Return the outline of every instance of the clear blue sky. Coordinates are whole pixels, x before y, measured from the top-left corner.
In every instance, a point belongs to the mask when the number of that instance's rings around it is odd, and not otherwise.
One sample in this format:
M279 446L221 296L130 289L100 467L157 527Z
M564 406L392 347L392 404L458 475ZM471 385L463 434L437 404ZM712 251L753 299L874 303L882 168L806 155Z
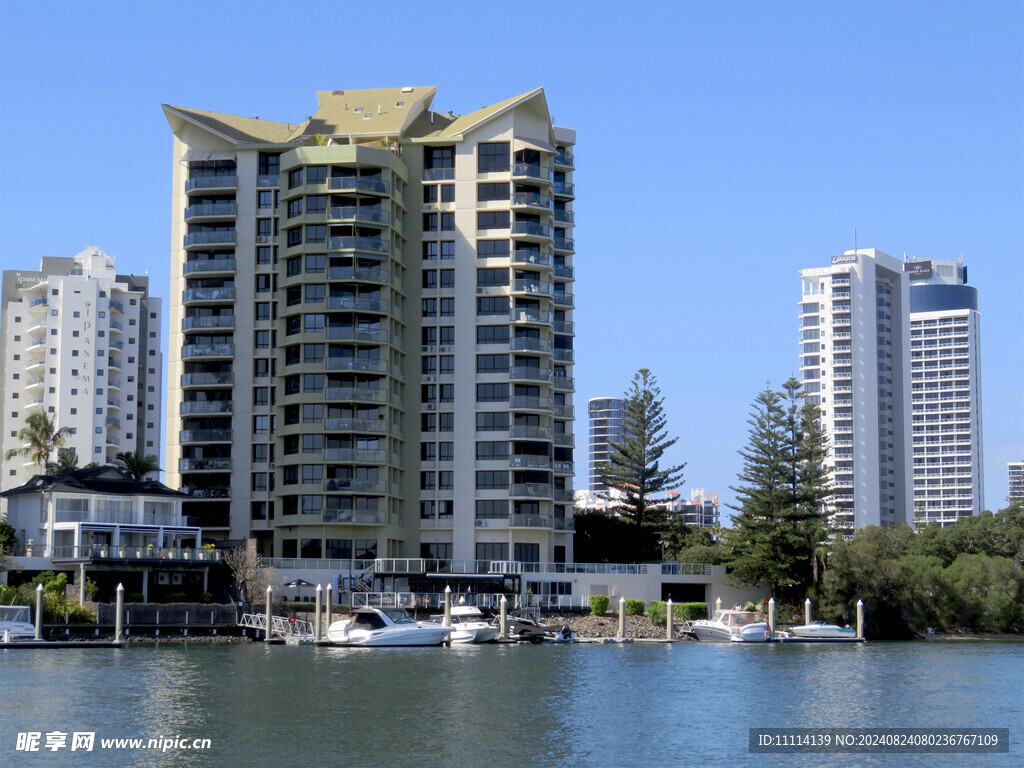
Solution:
M650 367L660 379L672 431L681 438L669 459L688 462L686 484L732 497L750 402L768 380L777 385L797 370L798 271L852 247L855 226L860 246L932 258L964 257L982 309L986 507L1006 505L1006 461L1024 459L1024 312L1024 4L1019 2L863 3L518 2L278 3L114 3L0 2L0 255L4 269L37 267L41 256L71 256L91 243L116 256L119 272L149 272L154 294L168 298L171 134L159 106L166 103L295 123L314 110L316 90L417 85L438 85L435 108L463 113L542 85L556 123L577 129L576 383L578 487L585 487L587 398L622 393L637 368Z

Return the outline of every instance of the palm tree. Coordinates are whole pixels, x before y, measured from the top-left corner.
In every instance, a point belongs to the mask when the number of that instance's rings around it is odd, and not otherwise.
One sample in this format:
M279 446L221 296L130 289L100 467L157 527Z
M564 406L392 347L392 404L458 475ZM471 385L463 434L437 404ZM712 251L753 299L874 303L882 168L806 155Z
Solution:
M57 453L57 462L47 462L46 467L46 474L54 476L78 469L78 456L74 448L59 447Z
M158 458L154 455L143 455L137 452L121 452L116 455L115 459L119 468L137 481L143 480L147 474L161 471L159 466Z
M54 451L64 445L66 437L72 434L71 428L67 427L57 428L55 423L44 413L34 413L26 418L26 426L19 431L17 437L22 443L22 447L9 450L4 455L5 459L9 461L17 456L31 457L33 461L39 468L41 475Z

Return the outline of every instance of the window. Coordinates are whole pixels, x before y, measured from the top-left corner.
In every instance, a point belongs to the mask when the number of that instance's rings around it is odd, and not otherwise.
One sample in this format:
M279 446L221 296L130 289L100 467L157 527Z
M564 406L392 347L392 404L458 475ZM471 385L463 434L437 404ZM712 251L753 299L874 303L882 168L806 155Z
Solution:
M485 268L481 269L477 269L477 283L478 287L503 286L509 284L509 270L506 268Z
M499 182L497 183L482 183L478 184L478 201L483 202L497 200L509 200L510 187L508 182Z
M423 214L423 226L422 228L424 232L434 232L438 231L439 217L436 213Z
M321 392L324 387L324 378L323 374L303 374L303 392Z
M301 168L290 171L288 177L289 189L293 189L303 184L303 169Z
M424 261L436 260L439 256L439 242L433 241L423 242L422 257Z
M267 473L252 473L251 491L258 492L267 491L268 487L267 478Z
M505 470L485 471L476 471L476 489L482 490L507 489L509 484L509 472Z
M509 316L510 312L510 306L509 297L483 297L477 299L477 316L491 316L500 315Z
M477 226L478 230L495 229L508 229L510 220L508 211L479 211L477 215L478 221Z
M488 384L476 384L476 398L477 402L498 402L507 401L509 397L509 385L506 383L492 383Z
M477 254L479 258L504 257L508 257L510 253L510 246L508 240L477 240Z
M270 237L273 233L273 220L268 218L257 219L257 229L256 233L257 237Z
M256 263L259 265L268 265L272 263L272 249L268 246L260 246L256 248Z
M269 459L269 445L263 444L252 444L252 463L267 463Z
M476 519L502 519L508 517L508 500L476 500Z
M305 288L305 295L304 299L306 303L323 303L325 300L326 286L322 284L308 284L304 286Z
M510 338L509 327L504 324L499 326L478 326L476 343L481 345L494 344L508 344Z
M441 231L454 231L455 227L454 217L454 213L442 213L440 217L440 227Z
M454 442L442 442L438 444L439 450L438 457L440 461L454 461Z
M454 168L454 145L424 147L424 168L429 169L445 169Z
M480 560L495 561L504 561L508 560L508 543L476 543L476 559Z
M305 269L306 273L324 273L326 269L326 254L307 254L305 258Z
M437 299L422 299L422 318L437 317Z
M510 167L508 142L495 142L493 143L482 143L478 145L478 172L508 171Z
M321 404L304 404L302 407L302 419L303 423L315 423L323 421L324 416L324 406Z
M421 443L421 461L436 461L436 451L437 447L436 443Z
M322 214L326 212L327 206L327 197L324 195L314 195L306 198L306 214Z
M302 242L302 227L295 227L287 230L287 245L290 247L299 246Z
M254 332L254 347L257 349L270 349L270 331L266 330L260 330Z
M258 209L271 209L274 207L273 202L273 190L262 190L258 192Z
M307 333L323 333L325 329L326 317L324 314L306 314L304 317L304 331Z
M323 466L318 464L312 465L302 465L302 484L321 484L323 481Z
M266 377L270 375L270 360L266 358L258 358L253 360L254 366L254 377Z
M451 184L444 185L441 185L440 189L441 199L440 197L442 203L449 203L455 201L455 185Z
M439 330L440 332L440 338L439 343L442 345L452 345L455 343L454 338L454 333L455 329L454 326L441 326Z
M268 302L257 302L255 306L256 308L256 320L271 320L270 303Z
M437 289L438 271L436 270L423 270L422 275L422 287L428 289Z
M509 455L509 443L502 441L482 441L476 443L476 460L507 460Z
M514 546L514 560L521 562L526 562L535 563L540 561L539 544L533 543L516 543Z
M323 344L305 344L303 347L303 363L323 363L324 359L325 347Z
M271 292L271 275L267 274L258 274L255 276L256 288L256 292Z
M500 354L482 354L477 356L477 373L491 373L508 372L509 368L509 360L508 355Z
M436 487L436 472L430 471L425 471L420 473L421 477L420 486L420 490L434 490Z
M307 225L306 230L306 243L322 243L326 242L326 225Z
M445 432L451 432L454 428L454 413L450 412L447 412L438 414L439 417L440 431Z
M455 245L454 241L440 241L440 255L441 259L446 260L454 259L455 255Z
M476 414L476 431L504 431L509 429L509 412L482 412Z
M288 202L287 213L287 218L292 218L300 216L303 214L303 198L297 198Z
M437 185L423 185L423 204L433 204L438 202L439 198L439 189Z
M454 384L441 384L439 390L439 402L444 403L449 403L454 402Z
M440 301L440 317L454 317L455 313L455 300L452 298L442 298Z
M269 387L255 387L253 390L253 406L265 406L269 405Z
M327 166L309 166L306 170L306 184L325 184L327 177Z
M269 434L269 416L263 415L258 415L253 417L253 434Z

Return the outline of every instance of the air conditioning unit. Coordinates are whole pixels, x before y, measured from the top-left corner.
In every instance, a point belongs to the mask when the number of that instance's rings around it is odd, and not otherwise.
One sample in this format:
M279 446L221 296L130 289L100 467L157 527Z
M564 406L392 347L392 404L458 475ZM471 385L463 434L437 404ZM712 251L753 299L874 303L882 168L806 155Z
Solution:
M430 403L426 403L428 404L424 404L424 409L428 411L431 411L436 410L436 404Z
M446 353L452 353L453 351L453 347L449 346L442 346L438 348L438 352L443 354Z
M421 378L425 382L434 382L436 378L432 375L426 375Z
M256 243L259 244L269 243L271 239L270 236L256 236Z
M476 521L476 527L486 527L487 525L487 521L483 519L479 519L477 520Z
M157 573L157 584L162 585L166 585L170 584L170 573Z

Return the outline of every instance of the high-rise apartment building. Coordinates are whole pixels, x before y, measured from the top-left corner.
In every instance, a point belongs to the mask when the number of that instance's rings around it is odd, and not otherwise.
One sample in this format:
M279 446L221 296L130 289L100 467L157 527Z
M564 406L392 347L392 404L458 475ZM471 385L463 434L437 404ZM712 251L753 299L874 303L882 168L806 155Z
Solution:
M800 308L801 328L801 372L806 397L821 406L823 426L831 441L827 463L833 467L833 485L836 491L830 501L833 523L848 534L865 525L888 525L913 521L913 489L910 482L911 436L909 329L909 283L904 277L901 261L875 249L860 249L832 257L830 266L801 270L803 288Z
M967 269L958 261L915 260L904 263L905 274L909 278L913 453L914 517L916 522L949 525L963 517L980 514L983 504L980 332L977 291L967 284Z
M621 430L623 414L623 400L619 398L604 398L591 398L588 403L589 411L589 491L594 492L606 492L610 489L601 480L600 467L610 461L612 449L610 442L621 440Z
M118 452L137 452L144 455L160 455L162 420L161 300L148 295L148 277L116 274L114 259L92 246L73 257L43 257L39 271L4 270L2 287L3 329L0 339L0 356L4 361L0 398L3 404L0 425L3 453L22 446L17 435L32 413L44 413L58 426L73 430L64 447L75 450L79 465L111 463ZM1 489L19 487L41 469L28 457L5 461Z
M168 483L192 494L184 510L209 535L223 539L256 538L260 552L288 557L361 558L407 556L487 560L562 561L572 558L573 393L573 130L553 127L542 88L462 116L431 111L436 88L321 91L313 118L296 125L165 105L174 136L169 394Z
M1007 500L1009 504L1024 504L1024 461L1019 462L1007 462L1008 492Z

